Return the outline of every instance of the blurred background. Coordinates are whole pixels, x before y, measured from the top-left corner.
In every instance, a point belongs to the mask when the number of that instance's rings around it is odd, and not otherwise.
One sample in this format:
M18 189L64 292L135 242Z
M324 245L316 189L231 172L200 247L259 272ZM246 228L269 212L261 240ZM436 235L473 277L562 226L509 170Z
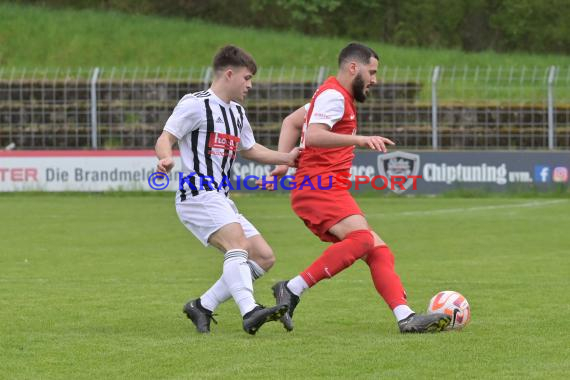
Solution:
M245 104L259 143L276 147L282 118L308 101L316 88L329 75L335 75L338 51L353 39L369 44L380 54L379 80L368 102L359 105L359 131L390 136L402 149L473 150L570 150L570 8L566 0L533 1L487 0L468 1L426 0L391 1L289 0L186 1L178 0L126 0L88 1L55 0L49 1L1 1L0 6L0 145L9 149L150 149L177 101L186 93L208 88L211 78L210 61L218 48L231 42L251 52L260 68Z

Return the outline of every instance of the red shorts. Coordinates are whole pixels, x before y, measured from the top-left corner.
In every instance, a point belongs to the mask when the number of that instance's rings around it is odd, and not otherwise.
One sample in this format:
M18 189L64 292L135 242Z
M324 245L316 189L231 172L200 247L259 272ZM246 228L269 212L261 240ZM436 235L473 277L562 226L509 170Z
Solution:
M291 202L293 211L302 219L307 227L324 242L339 242L338 238L328 232L330 228L345 218L352 215L363 215L358 205L348 190L293 190L291 196Z

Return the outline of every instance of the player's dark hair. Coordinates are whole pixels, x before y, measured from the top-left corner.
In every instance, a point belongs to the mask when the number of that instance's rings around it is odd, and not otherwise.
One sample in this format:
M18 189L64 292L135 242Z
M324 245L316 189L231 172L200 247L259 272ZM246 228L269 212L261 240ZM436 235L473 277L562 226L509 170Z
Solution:
M257 66L255 61L253 57L242 49L236 46L228 45L221 48L214 57L213 62L213 67L215 71L223 70L230 66L235 67L246 67L253 74L255 74L257 70Z
M359 43L353 42L342 49L339 55L338 60L339 67L343 66L343 63L351 59L354 59L361 63L365 64L369 63L371 58L373 57L379 60L379 56L374 50L369 47Z

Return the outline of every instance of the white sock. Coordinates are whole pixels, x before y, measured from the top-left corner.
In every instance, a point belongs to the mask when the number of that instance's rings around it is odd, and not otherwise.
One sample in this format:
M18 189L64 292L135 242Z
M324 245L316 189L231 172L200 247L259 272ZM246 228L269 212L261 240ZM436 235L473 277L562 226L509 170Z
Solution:
M208 310L213 311L222 303L231 298L231 294L228 288L221 277L220 277L213 286L206 291L200 298L202 306Z
M242 316L246 314L257 306L253 294L253 283L250 268L247 262L248 253L245 250L237 249L226 251L224 256L223 273L221 278L227 287L239 308Z
M203 307L211 311L213 311L222 303L228 300L231 296L229 289L226 285L221 276L217 282L200 297L201 303ZM265 274L265 271L255 262L249 259L247 262L250 268L252 279L254 281Z
M303 292L305 290L309 288L308 284L305 281L301 276L296 276L296 277L288 281L287 286L288 289L294 294L298 296L300 296Z
M415 312L407 305L398 305L400 306L396 306L393 310L393 312L398 322L408 317Z

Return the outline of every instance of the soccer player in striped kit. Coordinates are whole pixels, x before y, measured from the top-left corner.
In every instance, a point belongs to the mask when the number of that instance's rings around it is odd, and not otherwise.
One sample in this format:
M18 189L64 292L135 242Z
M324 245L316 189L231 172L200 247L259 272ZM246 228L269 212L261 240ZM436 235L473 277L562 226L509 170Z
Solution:
M229 196L229 179L231 168L238 152L245 158L264 164L293 165L299 153L298 147L282 153L268 149L256 142L244 109L238 102L242 102L252 85L252 79L257 69L254 59L242 49L230 45L222 48L215 56L213 62L214 78L211 86L208 90L184 96L174 109L157 141L155 149L159 161L156 170L166 173L173 169L172 146L178 141L185 178L176 195L176 211L183 225L206 246L212 245L225 254L221 276L201 297L191 300L184 306L183 311L194 323L198 332L209 333L213 312L219 304L232 297L237 304L243 319L243 328L247 332L254 335L265 322L277 320L286 312L288 306L281 304L266 309L256 303L253 294L253 280L263 275L273 264L275 259L271 248L252 224L240 213Z
M311 231L323 241L333 243L307 268L291 280L278 282L273 287L274 296L279 304L288 304L289 310L281 319L288 332L293 329L292 316L303 292L324 279L331 278L361 258L368 264L375 287L392 310L398 322L400 331L404 333L415 332L419 333L441 331L450 323L450 317L444 314L418 315L408 306L404 288L394 268L394 257L388 246L370 227L358 205L348 190L338 190L335 181L336 174L350 171L354 155L354 145L386 153L386 145L393 145L392 140L379 136L356 135L357 126L355 101L362 102L366 99L370 86L375 85L379 58L371 48L357 43L351 43L340 52L338 76L328 78L316 91L309 105L298 109L284 120L279 143L279 151L289 151L301 137L302 148L295 180L297 184L302 183L304 178L309 177L313 183L317 183L316 177L321 176L324 186L329 187L329 176L332 186L328 191L299 186L292 191L291 202L294 211ZM271 175L282 176L287 172L287 166L278 166Z

